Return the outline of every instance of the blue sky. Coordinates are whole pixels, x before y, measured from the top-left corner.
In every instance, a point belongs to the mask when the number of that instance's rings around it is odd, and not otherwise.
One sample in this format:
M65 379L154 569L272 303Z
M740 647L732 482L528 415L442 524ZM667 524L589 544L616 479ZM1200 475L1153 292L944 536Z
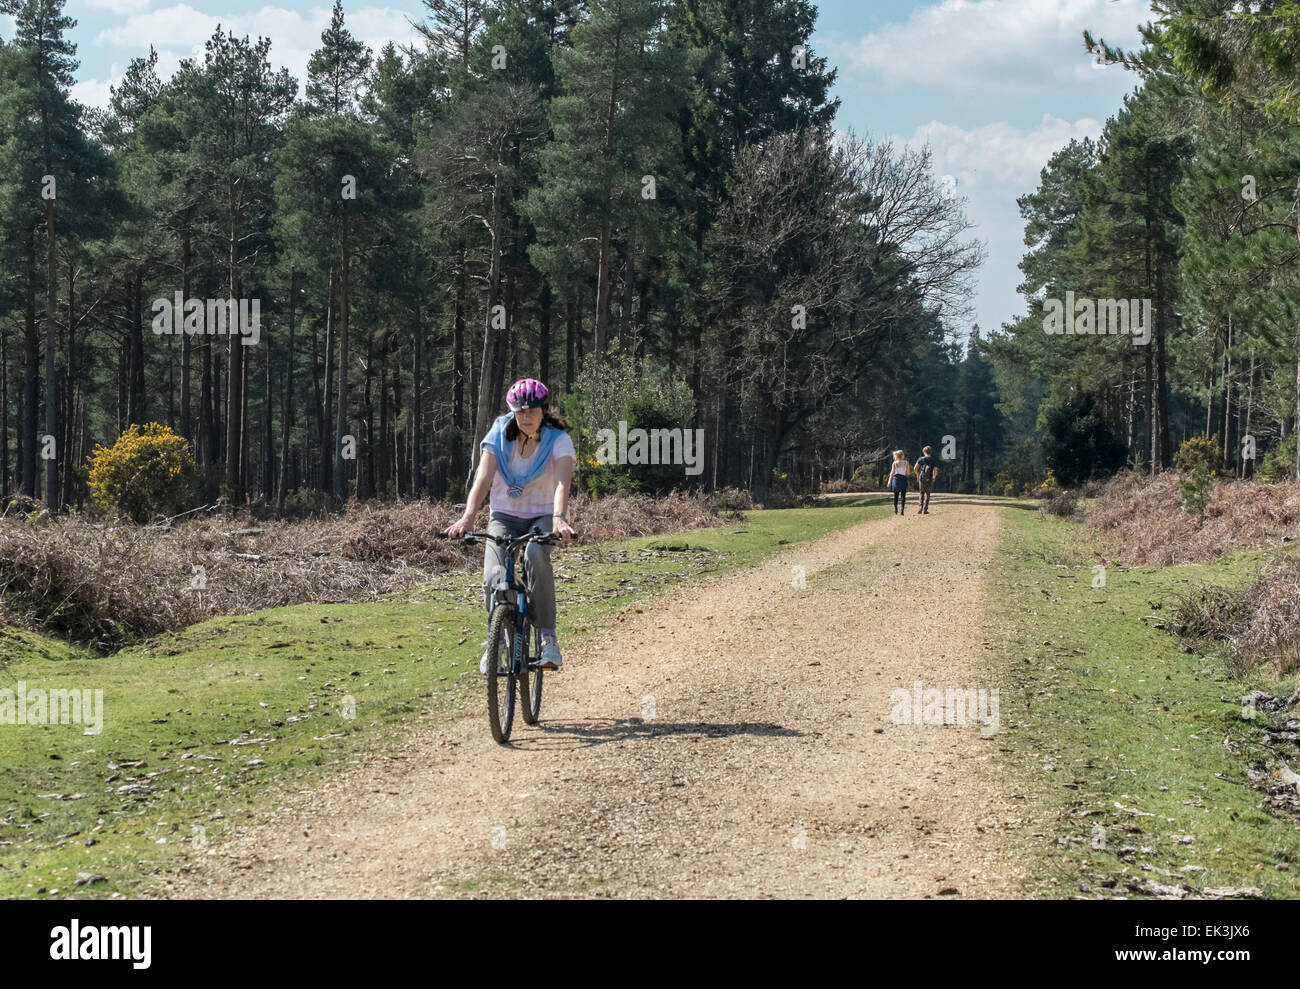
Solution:
M1023 251L1016 197L1032 189L1048 156L1072 137L1095 136L1136 80L1120 67L1096 67L1082 46L1081 32L1088 27L1111 43L1132 46L1137 42L1137 25L1151 19L1147 0L822 0L813 47L840 69L836 94L843 100L837 126L864 136L932 147L936 176L952 175L989 256L978 277L974 311L979 325L992 329L1022 311L1017 264ZM273 61L287 66L299 79L329 17L330 0L69 0L65 11L79 23L72 33L81 63L74 95L85 104L102 105L131 58L146 54L151 43L160 51L160 74L167 77L183 58L199 52L218 24L242 34L271 36ZM407 19L421 17L420 0L344 0L349 28L376 49L389 39L401 44L415 40ZM0 17L0 35L9 36L11 21Z

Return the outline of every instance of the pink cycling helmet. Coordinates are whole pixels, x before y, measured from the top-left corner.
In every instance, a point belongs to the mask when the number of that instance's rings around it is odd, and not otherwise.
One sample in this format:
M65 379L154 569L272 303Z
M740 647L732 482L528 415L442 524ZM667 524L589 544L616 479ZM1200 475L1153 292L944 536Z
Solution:
M507 404L512 412L516 412L526 409L537 408L547 404L548 391L545 385L536 379L526 378L515 382L509 389L506 396Z

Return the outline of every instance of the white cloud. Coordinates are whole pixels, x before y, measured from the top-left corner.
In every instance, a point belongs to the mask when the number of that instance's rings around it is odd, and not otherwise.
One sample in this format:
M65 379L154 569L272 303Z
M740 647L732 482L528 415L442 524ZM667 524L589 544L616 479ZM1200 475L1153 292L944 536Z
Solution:
M1035 187L1041 170L1052 154L1073 139L1098 138L1103 124L1088 117L1070 122L1045 113L1036 128L1025 130L1002 121L967 129L934 120L917 128L906 143L916 148L928 143L933 151L935 175L951 174L958 180L959 190L968 195L973 191L985 192L1014 190L1012 198Z
M93 8L105 9L115 14L127 14L147 8L153 0L88 0L88 5Z
M187 55L202 48L203 42L211 36L221 19L206 15L185 3L145 13L129 15L121 25L101 31L94 43L121 48L134 54L146 55L150 44L161 50L184 51Z
M964 199L967 216L975 226L971 234L988 244L988 258L979 276L975 307L985 333L1024 311L1024 301L1015 291L1021 279L1018 264L1024 252L1023 225L1016 202L1017 197L1037 188L1040 172L1054 153L1073 139L1098 138L1104 124L1087 117L1072 122L1045 113L1036 127L1021 129L1003 121L969 128L933 121L919 127L901 142L918 149L927 143L931 148L936 181L949 174L956 179L956 194Z
M77 102L90 107L107 107L111 96L109 86L118 82L118 77L102 82L93 79L77 81L71 88L71 95Z
M875 77L888 86L946 86L957 82L963 89L982 84L1005 88L1050 88L1089 82L1099 71L1083 48L1082 33L1085 28L1113 43L1136 44L1136 26L1151 19L1148 0L943 0L936 4L917 8L905 22L887 24L855 41L832 41L828 47L841 59L841 67L854 76Z

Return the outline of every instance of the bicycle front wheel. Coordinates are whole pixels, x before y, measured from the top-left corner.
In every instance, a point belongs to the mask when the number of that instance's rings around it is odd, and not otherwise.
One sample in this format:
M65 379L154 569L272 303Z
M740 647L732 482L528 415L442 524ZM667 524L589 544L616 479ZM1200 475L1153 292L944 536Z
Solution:
M492 614L488 628L489 642L487 681L489 723L494 740L503 744L508 741L512 726L515 703L515 674L512 668L513 645L515 636L514 612L510 605L502 603L497 605Z
M541 634L538 628L528 621L524 638L525 645L531 639L533 643L531 654L525 649L524 661L519 680L519 699L525 724L535 725L539 721L543 686L543 671L540 667L530 668L529 663L540 663L541 647Z

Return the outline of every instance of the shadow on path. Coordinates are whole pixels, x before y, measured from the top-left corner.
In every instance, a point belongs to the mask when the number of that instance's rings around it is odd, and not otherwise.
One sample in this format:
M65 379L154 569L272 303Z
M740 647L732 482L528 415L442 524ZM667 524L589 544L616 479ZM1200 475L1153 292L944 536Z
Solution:
M645 721L639 718L624 719L586 719L578 721L541 721L541 737L530 731L511 737L511 746L523 749L550 749L579 748L633 739L651 739L672 735L692 735L715 738L743 735L774 737L804 737L801 731L770 723L756 722L726 723Z

